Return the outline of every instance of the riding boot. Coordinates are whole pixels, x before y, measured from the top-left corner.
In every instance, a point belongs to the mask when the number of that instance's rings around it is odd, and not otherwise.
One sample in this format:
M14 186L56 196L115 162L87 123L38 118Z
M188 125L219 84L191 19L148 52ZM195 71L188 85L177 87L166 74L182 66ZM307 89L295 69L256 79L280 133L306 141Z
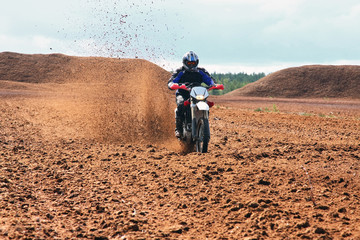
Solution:
M178 138L181 138L182 136L183 128L182 124L183 126L182 120L179 118L174 119L176 120L175 136Z

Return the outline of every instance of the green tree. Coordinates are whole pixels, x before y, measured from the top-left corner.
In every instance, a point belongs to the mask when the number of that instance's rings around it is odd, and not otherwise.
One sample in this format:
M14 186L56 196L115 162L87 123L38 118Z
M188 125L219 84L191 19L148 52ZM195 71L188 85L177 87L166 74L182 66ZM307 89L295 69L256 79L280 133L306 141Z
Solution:
M256 81L264 77L265 77L265 73L256 73L248 74L243 72L241 73L216 73L216 72L211 74L214 78L218 84L223 84L225 88L224 91L215 90L210 93L213 95L221 95L242 87L248 84Z

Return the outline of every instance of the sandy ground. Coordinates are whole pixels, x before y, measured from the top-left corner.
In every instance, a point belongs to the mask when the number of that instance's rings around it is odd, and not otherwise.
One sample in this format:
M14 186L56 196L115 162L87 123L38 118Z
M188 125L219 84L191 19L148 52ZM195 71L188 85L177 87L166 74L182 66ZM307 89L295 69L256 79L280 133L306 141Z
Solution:
M148 86L143 89L141 94L121 94L111 85L84 86L79 83L70 85L43 84L16 90L0 89L0 238L5 239L258 239L360 239L360 115L359 100L246 98L211 97L217 102L210 112L211 140L208 154L185 153L173 135L174 121L172 104L161 107L161 102L168 102L165 95L150 101L155 96Z

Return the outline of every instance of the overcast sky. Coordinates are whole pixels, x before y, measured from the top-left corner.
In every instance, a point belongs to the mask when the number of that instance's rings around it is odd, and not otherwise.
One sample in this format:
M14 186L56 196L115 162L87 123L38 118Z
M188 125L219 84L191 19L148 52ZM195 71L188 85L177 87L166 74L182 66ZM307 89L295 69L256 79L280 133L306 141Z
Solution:
M311 64L353 64L360 65L360 2L356 0L188 0L171 1L167 0L55 0L16 0L10 1L2 0L2 12L0 19L0 52L7 51L23 53L63 53L68 55L143 58L152 61L169 70L181 66L182 55L191 49L199 55L200 65L206 67L211 72L273 72L287 67Z

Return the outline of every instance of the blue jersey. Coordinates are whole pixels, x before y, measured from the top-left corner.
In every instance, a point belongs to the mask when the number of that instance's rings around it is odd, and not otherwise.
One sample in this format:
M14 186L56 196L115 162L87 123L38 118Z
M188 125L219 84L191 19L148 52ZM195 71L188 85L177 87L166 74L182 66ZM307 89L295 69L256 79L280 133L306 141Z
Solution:
M177 69L176 71L169 80L168 85L169 89L173 83L179 84L188 83L198 83L200 86L203 82L204 83L209 86L211 86L215 84L214 80L207 71L203 68L199 68L198 67L196 71L186 71L183 66L182 68ZM178 91L186 91L181 89Z

